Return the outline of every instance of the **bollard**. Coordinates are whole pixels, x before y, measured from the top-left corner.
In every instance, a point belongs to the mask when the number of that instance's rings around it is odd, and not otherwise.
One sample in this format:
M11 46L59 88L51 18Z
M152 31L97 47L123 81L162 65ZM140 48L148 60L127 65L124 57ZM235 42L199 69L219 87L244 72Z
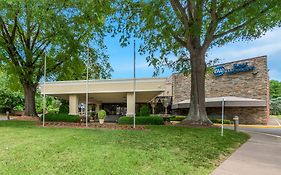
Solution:
M9 111L6 111L7 120L10 120Z
M239 128L239 118L240 117L236 116L233 118L234 122L234 130L237 132Z

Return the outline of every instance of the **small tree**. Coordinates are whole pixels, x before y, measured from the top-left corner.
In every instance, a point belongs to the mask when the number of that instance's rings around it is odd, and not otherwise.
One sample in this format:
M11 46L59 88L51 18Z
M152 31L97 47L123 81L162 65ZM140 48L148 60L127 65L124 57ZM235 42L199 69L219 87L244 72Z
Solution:
M277 97L279 98L271 99L270 104L270 113L273 115L281 115L281 97Z
M98 113L98 118L100 119L104 119L106 116L106 111L104 110L100 110Z

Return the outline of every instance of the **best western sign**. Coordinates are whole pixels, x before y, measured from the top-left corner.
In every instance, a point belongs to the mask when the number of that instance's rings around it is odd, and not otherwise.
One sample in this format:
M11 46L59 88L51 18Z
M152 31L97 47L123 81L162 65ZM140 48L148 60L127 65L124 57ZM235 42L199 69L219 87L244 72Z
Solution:
M254 66L249 66L247 62L245 63L237 64L233 64L232 68L228 69L227 69L223 66L218 66L213 70L213 74L217 77L221 76L225 74L230 74L228 75L235 74L242 72L246 72L255 70L257 68Z

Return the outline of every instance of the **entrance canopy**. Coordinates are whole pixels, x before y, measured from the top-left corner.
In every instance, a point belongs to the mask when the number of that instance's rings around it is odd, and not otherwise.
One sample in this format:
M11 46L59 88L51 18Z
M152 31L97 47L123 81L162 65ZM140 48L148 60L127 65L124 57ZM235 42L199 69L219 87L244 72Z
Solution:
M89 102L114 103L126 102L127 93L133 93L133 83L134 85L133 79L111 79L109 80L89 80L88 84ZM69 99L69 95L74 95L72 94L78 95L79 100L83 101L85 99L86 87L86 80L78 80L76 81L65 81L47 82L45 88L43 84L40 84L41 93L61 98L67 100ZM156 96L165 91L166 78L143 78L141 79L136 79L136 102L147 102Z
M67 81L47 82L44 88L44 84L40 84L41 93L52 96L67 100L69 100L69 106L70 114L77 114L78 104L86 102L86 94L88 91L88 103L96 105L98 109L101 104L106 103L127 103L127 115L132 115L135 111L135 103L144 103L148 102L155 97L160 94L164 92L166 88L166 78L143 78L139 79L136 79L136 84L135 88L136 96L136 101L133 96L134 88L134 79L121 79L99 80L89 80L88 83L84 80L71 81ZM88 86L88 89L85 88Z
M223 97L219 97L205 98L206 106L207 107L222 107L222 102L224 99L224 106L227 107L266 107L266 102L267 101L263 100L249 98L230 96L225 96ZM172 105L172 109L178 109L185 108L189 108L190 104L190 99L188 99Z

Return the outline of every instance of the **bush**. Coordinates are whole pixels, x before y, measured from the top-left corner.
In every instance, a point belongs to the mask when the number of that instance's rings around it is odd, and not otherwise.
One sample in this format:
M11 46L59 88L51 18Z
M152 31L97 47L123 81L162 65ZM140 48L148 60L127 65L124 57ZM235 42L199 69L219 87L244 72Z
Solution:
M45 115L45 121L56 122L78 122L80 121L80 117L79 115L75 115L61 114L59 114L49 113Z
M61 100L61 104L59 108L59 113L62 114L68 114L69 112L69 105L68 101L64 100Z
M164 121L162 117L158 117L154 116L152 117L149 116L145 117L135 117L136 121L135 121L137 125L163 125L164 123ZM125 117L120 117L118 120L118 124L133 124L133 122L134 118L132 117L127 117L123 116Z
M98 118L100 119L104 119L106 116L106 111L104 110L100 110L98 113Z
M281 97L277 97L279 98L271 99L270 104L270 114L273 115L281 115Z
M149 105L145 105L141 106L139 115L142 116L150 116L150 110L148 106Z
M218 124L222 123L222 119L209 119L214 123L220 123ZM223 120L224 122L224 124L233 124L233 121L229 120Z
M187 117L185 116L172 116L174 117L170 117L170 121L181 121L185 119Z

